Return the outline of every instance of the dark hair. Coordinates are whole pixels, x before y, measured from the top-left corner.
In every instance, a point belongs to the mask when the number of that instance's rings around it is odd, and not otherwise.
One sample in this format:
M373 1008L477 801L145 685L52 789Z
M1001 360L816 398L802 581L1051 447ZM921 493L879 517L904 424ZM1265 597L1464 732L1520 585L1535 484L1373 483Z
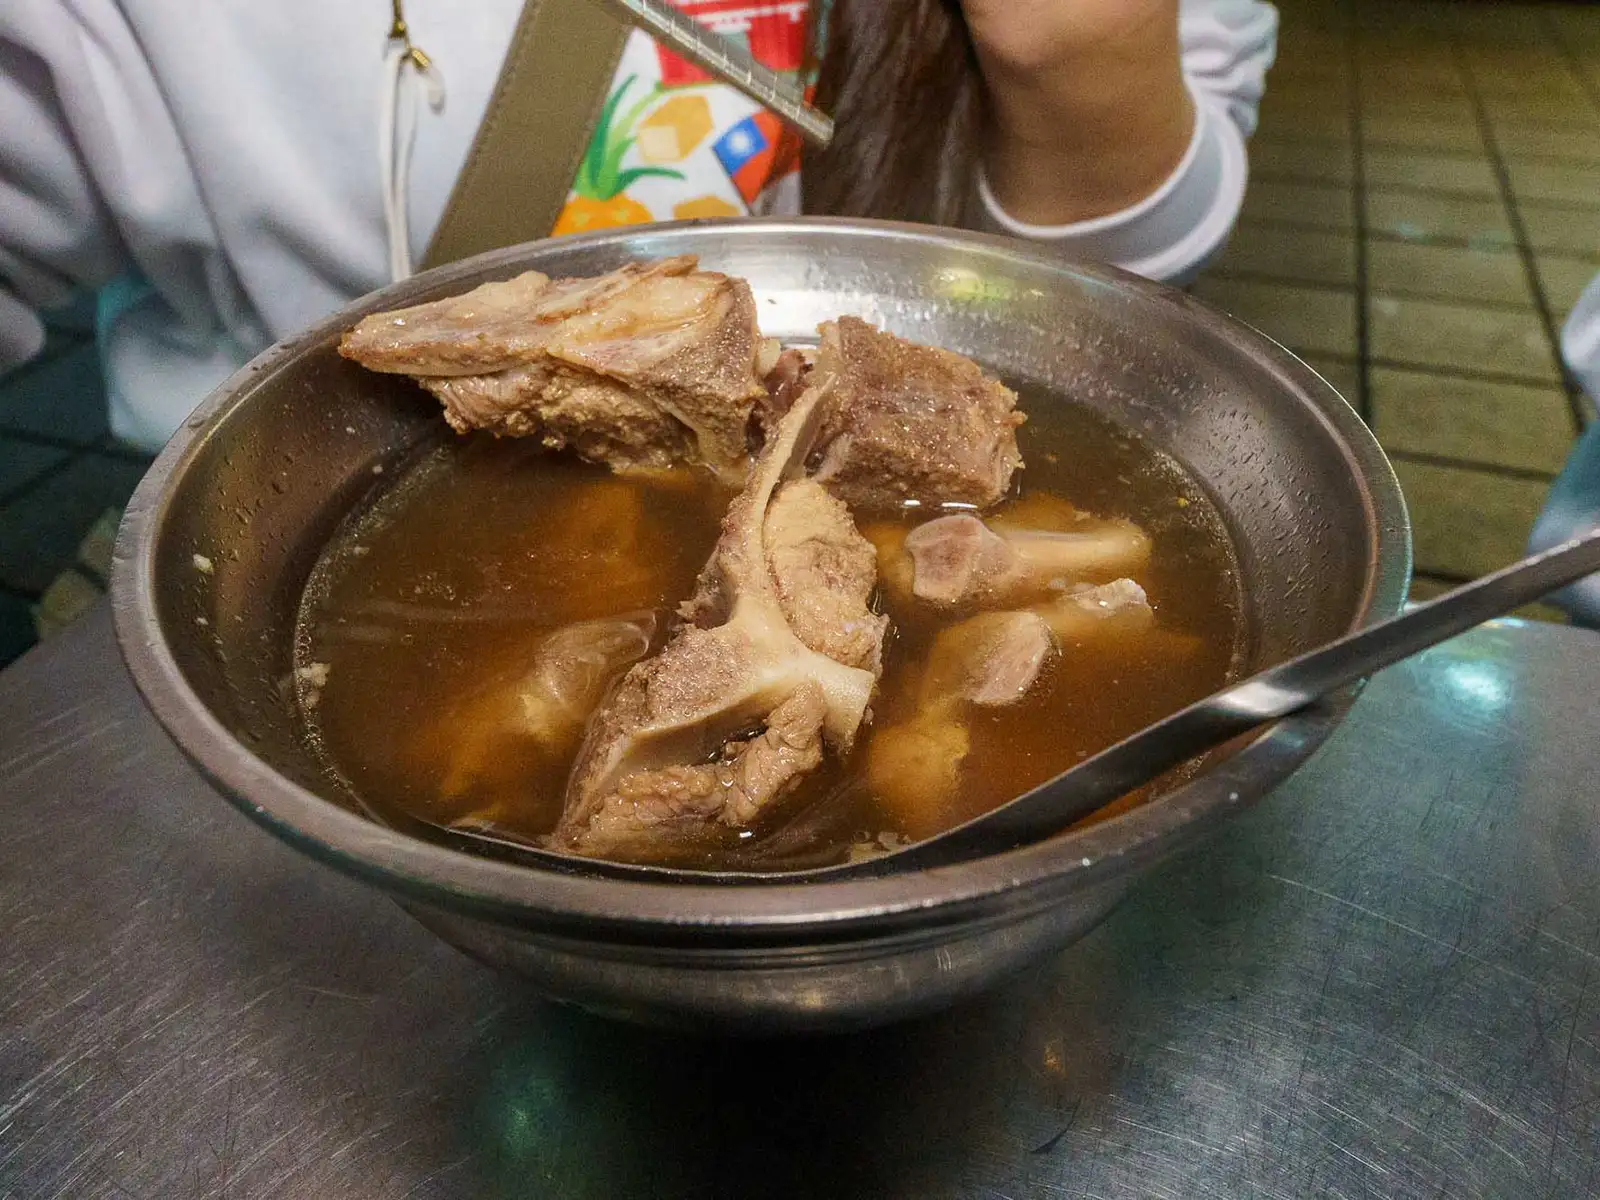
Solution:
M972 223L979 137L984 118L984 89L976 55L958 0L832 0L821 37L813 36L813 54L821 50L816 105L837 118L834 140L825 150L806 149L801 180L806 213L884 218L948 225Z

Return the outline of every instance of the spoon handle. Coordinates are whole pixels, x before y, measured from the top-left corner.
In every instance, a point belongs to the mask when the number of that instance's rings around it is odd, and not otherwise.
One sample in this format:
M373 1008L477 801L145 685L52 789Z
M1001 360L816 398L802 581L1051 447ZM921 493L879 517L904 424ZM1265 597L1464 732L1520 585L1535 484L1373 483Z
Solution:
M1232 685L1131 736L998 809L905 850L874 861L897 870L930 866L997 852L1047 838L1167 770L1264 723L1290 715L1376 671L1600 569L1600 531L1595 531L1446 593L1399 616L1371 625Z

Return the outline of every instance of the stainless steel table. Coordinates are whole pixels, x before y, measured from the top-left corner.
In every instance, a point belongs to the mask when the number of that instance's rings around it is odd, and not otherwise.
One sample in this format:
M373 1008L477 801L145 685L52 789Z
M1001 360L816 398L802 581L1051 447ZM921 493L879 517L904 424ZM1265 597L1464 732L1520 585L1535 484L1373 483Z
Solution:
M548 1005L438 943L382 898L287 851L208 792L144 712L120 666L103 612L0 677L0 1197L901 1196L905 1197L1600 1197L1600 636L1509 621L1486 627L1379 678L1336 738L1301 775L1206 846L1165 867L1091 937L979 1006L941 1018L848 1039L769 1043L700 1042L608 1024Z

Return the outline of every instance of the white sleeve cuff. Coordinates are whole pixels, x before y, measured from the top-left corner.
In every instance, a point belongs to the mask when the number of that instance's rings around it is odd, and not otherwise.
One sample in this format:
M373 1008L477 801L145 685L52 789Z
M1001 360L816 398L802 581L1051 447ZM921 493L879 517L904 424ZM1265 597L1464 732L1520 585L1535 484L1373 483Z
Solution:
M1195 125L1189 146L1176 169L1156 191L1127 210L1067 225L1034 225L1014 219L999 205L980 167L977 188L989 220L1001 230L1029 240L1056 243L1076 256L1109 263L1154 280L1180 284L1188 281L1223 247L1239 213L1247 179L1247 157L1243 135L1217 98L1194 94Z

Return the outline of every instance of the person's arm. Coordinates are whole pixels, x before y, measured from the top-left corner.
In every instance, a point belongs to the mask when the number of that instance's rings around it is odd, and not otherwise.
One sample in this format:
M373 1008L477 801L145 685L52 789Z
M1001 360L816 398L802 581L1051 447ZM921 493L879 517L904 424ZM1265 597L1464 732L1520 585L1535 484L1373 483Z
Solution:
M990 222L1018 236L1046 240L1158 279L1186 280L1222 246L1238 214L1246 177L1245 147L1275 48L1276 11L1259 0L1070 0L963 0L991 99L992 126L979 189Z
M1594 422L1577 441L1551 490L1530 534L1528 553L1540 553L1572 538L1600 530L1600 422ZM1589 283L1563 327L1560 352L1568 370L1592 401L1600 399L1600 274ZM1566 611L1574 623L1600 630L1600 574L1592 575L1548 597L1549 601Z
M1560 346L1563 362L1592 401L1600 402L1600 273L1586 287L1563 326Z

